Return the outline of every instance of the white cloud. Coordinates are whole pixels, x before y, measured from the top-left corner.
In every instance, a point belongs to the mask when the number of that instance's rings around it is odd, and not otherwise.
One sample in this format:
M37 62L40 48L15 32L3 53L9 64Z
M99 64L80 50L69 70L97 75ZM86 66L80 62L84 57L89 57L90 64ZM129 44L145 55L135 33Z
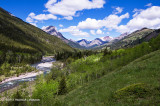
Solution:
M113 14L118 14L122 13L123 9L124 8L118 7L111 7L115 9L113 12Z
M110 15L104 19L101 23L101 25L109 29L110 30L118 28L117 27L123 19L128 18L129 18L129 13L125 13L127 14L124 14L120 16L114 15Z
M81 11L85 9L89 9L102 8L105 3L105 0L91 0L93 1L87 0L62 0L58 2L56 1L58 0L49 0L45 5L45 6L47 9L47 11L51 13L56 15L67 16L75 16L77 11Z
M92 9L103 8L104 3L105 5L105 0L60 0L62 1L54 0L48 0L48 1L45 5L45 6L47 10L44 10L44 12L49 12L49 14L43 14L35 15L33 12L29 14L27 18L26 19L27 22L32 23L35 21L40 21L52 19L54 20L57 19L61 20L59 19L73 20L73 17L78 17L80 15L79 11ZM56 14L57 15L63 16L63 18L57 18Z
M89 37L89 34L86 32L84 32L78 29L77 26L70 26L70 27L63 29L58 30L61 32L68 32L74 36L81 37Z
M104 18L103 20L99 20L88 18L84 21L79 22L77 26L71 26L67 28L58 30L61 32L68 32L73 35L76 36L80 36L87 37L90 35L86 32L84 32L80 29L90 29L90 33L93 35L100 34L104 34L104 33L101 29L100 31L101 27L103 29L113 30L111 29L117 29L118 27L118 26L123 19L128 18L129 18L129 13L124 14L119 16L115 14L112 14ZM94 30L97 29L97 31Z
M64 18L64 19L69 20L73 20L73 17L71 16L67 16L65 17Z
M111 34L109 33L111 32L106 32L107 35Z
M115 29L117 29L118 25L123 19L128 18L129 18L129 14L127 13L125 14L124 14L120 16L113 14L109 15L109 16L104 18L103 20L99 20L88 18L84 21L80 22L79 22L77 26L71 26L67 28L58 30L61 32L68 32L73 35L76 36L89 37L89 34L86 32L84 32L80 29L91 29L90 32L93 35L100 34L104 34L102 30L99 29L104 28L102 29L107 28L110 30ZM97 31L94 30L97 29Z
M59 24L59 27L63 27L63 25L61 24Z
M101 30L99 28L96 32L95 30L90 30L90 33L93 35L97 35L95 34L100 35L105 33Z
M148 3L147 5L144 6L151 7L152 5L152 3Z
M53 20L57 19L57 17L51 14L41 14L37 15L31 18L42 21L44 20L53 19Z
M53 6L51 5L57 2L57 0L48 0L48 1L45 5L46 8L49 8Z
M96 31L96 34L100 35L104 33L99 29Z
M35 14L33 13L34 12L30 13L26 19L26 21L31 23L32 21L33 23L33 18L31 18L35 16Z
M44 26L41 28L42 30L47 28L49 26Z
M90 32L92 35L96 35L95 30L90 30Z
M133 15L133 17L136 17L139 13L143 11L143 9L138 9L136 8L132 11L136 14Z
M29 24L33 25L37 27L37 24L35 23L31 23Z
M153 29L157 29L160 28L160 7L158 6L153 6L149 8L148 8L145 10L143 10L134 17L125 25L120 25L117 29L117 31L122 33L127 32L132 32L134 31L145 27Z
M106 29L107 28L103 28L104 32Z
M98 29L102 27L100 24L100 22L103 20L99 20L88 18L86 20L78 23L78 28L83 29Z
M77 27L81 29L99 29L103 27L110 28L108 29L113 29L117 28L117 26L123 19L128 18L129 18L129 14L127 12L126 14L119 16L118 16L114 14L112 14L102 20L98 20L89 18L88 17L85 21L79 22Z
M57 19L57 16L50 14L43 14L35 15L35 13L31 12L26 19L27 22L31 23L35 23L39 21L47 20L52 19L54 20Z

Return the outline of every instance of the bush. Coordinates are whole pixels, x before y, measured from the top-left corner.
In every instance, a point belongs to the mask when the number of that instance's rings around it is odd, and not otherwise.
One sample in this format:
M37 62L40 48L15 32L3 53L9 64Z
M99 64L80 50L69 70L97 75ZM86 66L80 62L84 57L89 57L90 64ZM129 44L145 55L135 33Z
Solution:
M74 59L70 57L66 60L66 64L69 64L74 61Z
M150 90L149 89L148 85L141 83L136 83L138 84L133 84L125 87L121 89L116 91L115 94L114 98L115 97L117 99L125 98L125 97L129 98L130 96L138 98L136 97L138 97L142 98L148 94Z

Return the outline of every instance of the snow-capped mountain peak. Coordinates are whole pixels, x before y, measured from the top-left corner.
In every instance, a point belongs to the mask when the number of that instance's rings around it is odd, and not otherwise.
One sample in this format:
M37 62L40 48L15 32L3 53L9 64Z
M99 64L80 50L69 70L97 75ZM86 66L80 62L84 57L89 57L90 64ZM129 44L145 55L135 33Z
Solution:
M48 33L48 34L56 36L61 39L65 42L68 43L68 40L59 32L58 32L56 27L52 26L48 26L46 27L42 27L42 30Z
M90 47L98 46L103 44L107 42L100 39L101 38L97 38L91 41L87 41L89 40L83 39L76 42L79 43L81 46Z
M42 27L42 30L52 35L56 35L57 36L58 35L58 31L57 31L56 27L52 26L48 26L46 27Z
M85 39L83 39L76 42L78 43L82 46L88 47L88 43L89 45L90 43L91 42Z

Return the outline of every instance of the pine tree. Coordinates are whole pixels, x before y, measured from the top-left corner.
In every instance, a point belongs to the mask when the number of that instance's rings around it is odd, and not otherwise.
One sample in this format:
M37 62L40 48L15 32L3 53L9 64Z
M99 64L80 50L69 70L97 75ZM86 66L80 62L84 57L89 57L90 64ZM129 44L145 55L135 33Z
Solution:
M58 90L58 95L62 95L66 93L67 93L66 81L64 75L61 79Z

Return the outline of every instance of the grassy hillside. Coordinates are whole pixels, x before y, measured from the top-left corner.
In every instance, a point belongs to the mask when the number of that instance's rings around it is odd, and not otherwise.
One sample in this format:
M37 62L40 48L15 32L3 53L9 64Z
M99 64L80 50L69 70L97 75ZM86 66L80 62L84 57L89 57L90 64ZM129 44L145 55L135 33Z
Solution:
M6 11L1 8L0 9L0 38L1 36L0 42L0 46L1 44L0 50L10 50L18 52L30 52L28 51L35 52L40 52L44 54L49 53L61 52L66 51L73 51L73 49L62 41L56 37L48 35L48 34L38 28L27 23L26 23L20 19L11 15Z
M158 105L158 103L160 103L160 67L160 62L159 64L160 58L160 50L158 50L142 57L132 62L126 66L111 73L106 75L103 77L89 84L84 85L84 86L69 93L65 96L61 96L59 99L60 104L75 105L79 104L80 105L90 105L94 106L99 105L150 105Z
M71 63L66 65L62 69L62 66L53 68L50 73L44 78L43 76L38 79L35 88L33 92L32 98L38 98L42 101L36 103L35 105L65 105L63 104L73 105L80 104L85 105L85 104L89 105L116 104L117 101L120 101L131 104L135 101L135 104L140 102L139 99L145 100L141 102L147 103L147 97L154 97L150 100L158 96L153 94L158 94L158 87L159 69L159 55L160 51L156 51L160 49L160 45L159 41L160 39L160 35L153 39L148 42L144 42L141 44L131 48L115 50L113 51L107 51L97 54L71 61ZM156 102L160 99L155 99ZM157 77L157 80L153 79Z

